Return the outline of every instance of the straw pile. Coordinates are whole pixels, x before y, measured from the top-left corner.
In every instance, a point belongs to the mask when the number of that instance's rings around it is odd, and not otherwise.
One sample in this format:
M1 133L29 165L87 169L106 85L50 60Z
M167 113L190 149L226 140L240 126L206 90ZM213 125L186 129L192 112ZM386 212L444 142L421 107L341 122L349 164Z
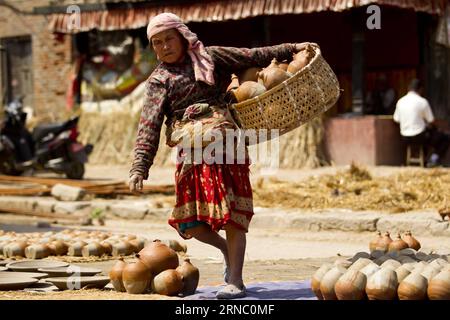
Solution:
M448 192L450 188L450 172L444 169L420 170L413 170L385 177L374 177L365 169L356 165L352 165L349 170L339 172L334 175L328 174L310 178L297 183L281 181L274 179L257 181L254 190L255 206L272 207L274 203L286 208L322 209L327 208L345 208L355 210L379 210L393 213L413 210L446 208L450 206L450 196Z

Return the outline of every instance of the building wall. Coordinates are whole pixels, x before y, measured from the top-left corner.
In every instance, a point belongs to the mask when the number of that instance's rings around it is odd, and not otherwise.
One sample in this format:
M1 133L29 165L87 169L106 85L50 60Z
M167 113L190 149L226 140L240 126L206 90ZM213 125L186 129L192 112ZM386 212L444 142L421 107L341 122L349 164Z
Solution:
M60 120L64 115L66 97L65 97L68 84L72 61L72 44L71 36L66 35L59 38L49 32L47 21L44 16L30 15L26 15L15 12L9 8L0 6L0 39L5 38L24 36L30 36L32 44L32 54L33 90L34 98L32 104L35 113L38 117L49 121ZM48 5L53 2L49 0L17 0L10 2L18 9L30 12L35 7ZM3 98L0 92L0 99L4 99ZM0 70L1 73L6 71Z

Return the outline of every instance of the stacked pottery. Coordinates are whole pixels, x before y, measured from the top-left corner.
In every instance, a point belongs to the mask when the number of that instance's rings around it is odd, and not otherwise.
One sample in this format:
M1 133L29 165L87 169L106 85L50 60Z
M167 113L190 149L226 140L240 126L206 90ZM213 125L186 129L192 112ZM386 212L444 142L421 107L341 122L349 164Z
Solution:
M323 264L313 275L311 281L311 289L319 300L360 300L364 299L375 300L422 300L427 299L436 300L440 299L445 300L450 299L450 266L447 255L442 255L435 253L427 253L418 249L422 248L419 241L412 236L411 232L407 232L402 238L399 233L394 241L390 237L389 232L382 233L378 232L376 236L369 244L370 254L365 252L359 252L349 258L339 257L332 263Z
M118 261L110 271L109 276L116 291L125 292L132 294L140 294L149 292L171 296L176 296L180 294L187 295L195 293L199 280L199 270L191 263L189 259L185 259L180 266L177 252L159 240L155 240L146 246L137 254L133 263L125 263L122 259ZM178 243L181 249L186 249Z

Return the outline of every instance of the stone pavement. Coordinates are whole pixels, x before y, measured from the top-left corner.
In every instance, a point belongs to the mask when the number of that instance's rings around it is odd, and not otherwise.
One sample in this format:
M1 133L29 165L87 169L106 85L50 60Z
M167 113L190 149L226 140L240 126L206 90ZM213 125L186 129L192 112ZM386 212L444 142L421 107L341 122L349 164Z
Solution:
M310 210L296 209L266 208L255 207L255 217L252 221L252 228L261 228L265 229L276 228L294 229L302 231L333 231L372 232L378 230L383 231L388 230L392 233L410 230L415 234L423 236L450 236L450 220L442 221L436 210L424 210L393 214L374 211L355 211L343 209ZM61 215L87 217L96 209L100 209L105 213L106 219L149 220L164 222L171 211L171 207L167 205L162 206L150 198L146 199L96 199L89 201L59 201L51 197L36 197L2 196L0 200L0 207L26 211L32 213L56 213Z

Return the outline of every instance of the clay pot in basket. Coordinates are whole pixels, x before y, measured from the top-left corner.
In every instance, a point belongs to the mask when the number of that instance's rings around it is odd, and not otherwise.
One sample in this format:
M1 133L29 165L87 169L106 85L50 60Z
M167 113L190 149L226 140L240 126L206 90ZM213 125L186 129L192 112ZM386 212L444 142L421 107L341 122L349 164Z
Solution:
M153 280L151 284L151 288L153 293L170 296L175 296L181 293L184 285L183 280L183 276L177 271L172 269L168 269L158 274Z
M261 71L261 68L255 67L251 67L253 68L249 68L237 73L239 83L242 83L246 81L252 81L257 82L258 80L258 78L257 73Z
M122 257L116 262L116 263L110 271L109 274L110 279L113 286L116 291L121 292L125 292L126 290L123 283L122 277L123 271L126 266L127 265Z
M295 74L296 73L305 67L311 60L313 56L314 52L311 46L307 46L305 49L293 55L293 60L289 65L287 71L291 73L291 74Z
M136 262L128 264L123 268L122 277L123 285L127 293L134 294L140 294L145 292L149 289L153 276L151 271L143 262L138 254L136 256Z
M226 92L228 92L237 89L239 86L239 79L237 75L233 74L231 76L231 81L229 85L226 90Z
M140 258L145 265L152 270L153 274L157 275L161 272L168 269L176 269L179 265L179 261L177 253L159 240L155 240L145 247L139 252Z
M180 266L176 268L176 271L183 277L183 281L184 285L182 291L183 295L190 295L194 294L197 288L199 282L200 272L199 274L199 269L194 266L190 261L190 260L191 259L185 258L183 262Z
M269 90L274 87L286 80L290 77L287 72L282 69L278 67L278 62L277 64L276 59L274 59L269 67L268 67L264 69L258 73L258 79L261 80L264 86L267 90Z
M260 95L266 91L266 88L261 84L257 82L251 81L246 81L242 83L241 84L236 90L232 91L237 101L240 102L253 98Z

